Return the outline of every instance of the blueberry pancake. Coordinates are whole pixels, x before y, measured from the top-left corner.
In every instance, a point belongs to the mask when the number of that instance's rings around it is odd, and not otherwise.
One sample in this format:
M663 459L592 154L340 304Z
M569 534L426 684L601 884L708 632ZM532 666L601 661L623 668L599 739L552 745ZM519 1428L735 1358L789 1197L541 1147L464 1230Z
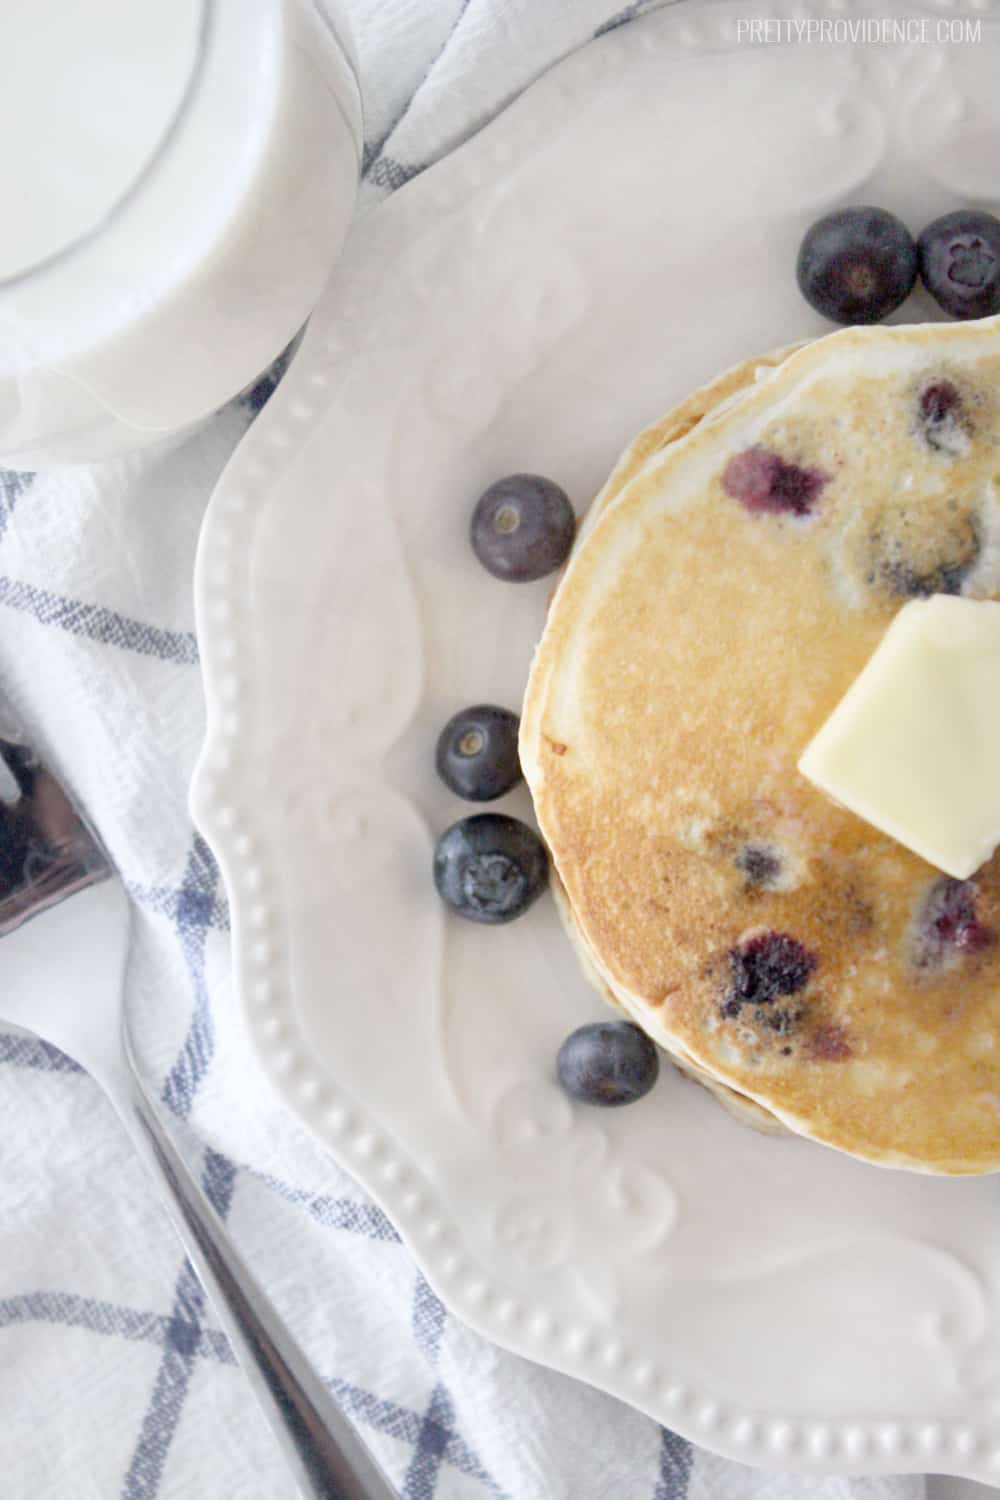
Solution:
M796 769L798 757L858 675L906 600L938 593L1000 598L1000 319L944 326L849 329L726 374L636 440L606 486L561 582L533 666L522 719L521 758L581 949L617 1003L685 1065L755 1104L796 1132L878 1163L955 1174L1000 1170L1000 858L962 882L948 878L817 791Z
M668 414L642 431L627 448L588 511L577 533L580 543L610 503L649 460L669 444L690 432L710 412L718 412L725 402L735 399L749 386L766 377L802 344L793 344L730 369L671 409ZM764 1107L704 1071L660 1034L658 1041L669 1051L676 1067L707 1089L730 1114L762 1133L787 1134L785 1126ZM597 968L578 927L557 870L549 877L557 909L587 979L608 1002L620 1009L619 1001Z

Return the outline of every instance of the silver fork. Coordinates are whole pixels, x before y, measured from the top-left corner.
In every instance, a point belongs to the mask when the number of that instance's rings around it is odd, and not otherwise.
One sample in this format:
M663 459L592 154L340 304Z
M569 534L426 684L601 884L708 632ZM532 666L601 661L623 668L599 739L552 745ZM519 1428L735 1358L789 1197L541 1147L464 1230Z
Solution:
M104 1090L160 1192L169 1217L225 1331L304 1500L396 1500L396 1492L322 1384L227 1237L220 1220L172 1142L140 1077L130 1039L122 991L129 936L129 906L126 893L106 854L53 776L19 743L0 739L0 770L6 778L8 797L0 801L0 1012L5 1020L46 1040L81 1064Z

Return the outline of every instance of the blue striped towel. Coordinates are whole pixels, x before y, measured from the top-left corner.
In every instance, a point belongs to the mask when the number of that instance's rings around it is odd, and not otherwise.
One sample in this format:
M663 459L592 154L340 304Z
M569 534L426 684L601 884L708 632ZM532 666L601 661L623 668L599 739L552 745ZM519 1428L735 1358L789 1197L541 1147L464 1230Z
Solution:
M406 1500L686 1500L756 1496L919 1500L924 1480L828 1481L763 1476L710 1456L604 1395L493 1348L445 1313L383 1215L258 1085L234 1016L226 900L211 853L189 824L186 789L203 733L203 710L191 605L192 559L204 506L223 465L282 375L280 361L257 386L182 445L116 462L41 475L0 471L0 681L36 745L88 809L128 883L136 913L128 995L141 1049L181 1142L232 1233L333 1390L364 1431ZM289 1492L286 1478L222 1336L108 1107L86 1074L46 1045L0 1033L0 1492L5 1500L272 1500ZM560 54L643 8L610 0L353 0L352 11L366 85L365 202L386 194L469 134Z

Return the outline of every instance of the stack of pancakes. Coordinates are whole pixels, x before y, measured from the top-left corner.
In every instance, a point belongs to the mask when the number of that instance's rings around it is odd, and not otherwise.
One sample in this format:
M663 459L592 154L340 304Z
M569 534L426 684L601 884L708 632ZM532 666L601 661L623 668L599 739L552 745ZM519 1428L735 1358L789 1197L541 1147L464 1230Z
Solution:
M1000 319L944 326L850 329L743 364L702 389L633 442L595 502L556 594L531 673L522 719L521 758L553 860L565 923L594 982L683 1066L758 1125L789 1129L874 1162L953 1174L1000 1170L1000 858L958 883L825 797L796 771L798 758L875 650L894 615L908 599L939 593L1000 598Z

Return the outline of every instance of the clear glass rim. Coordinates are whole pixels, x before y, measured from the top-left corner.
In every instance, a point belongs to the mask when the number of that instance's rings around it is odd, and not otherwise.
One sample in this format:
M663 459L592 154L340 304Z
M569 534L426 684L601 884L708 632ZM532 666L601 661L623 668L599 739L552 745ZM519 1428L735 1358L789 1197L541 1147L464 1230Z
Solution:
M141 192L161 161L169 152L187 117L203 76L216 14L217 0L199 0L200 8L194 58L182 92L155 145L132 180L97 221L75 238L28 266L5 277L0 275L0 293L25 285L73 259L99 238L123 216Z

